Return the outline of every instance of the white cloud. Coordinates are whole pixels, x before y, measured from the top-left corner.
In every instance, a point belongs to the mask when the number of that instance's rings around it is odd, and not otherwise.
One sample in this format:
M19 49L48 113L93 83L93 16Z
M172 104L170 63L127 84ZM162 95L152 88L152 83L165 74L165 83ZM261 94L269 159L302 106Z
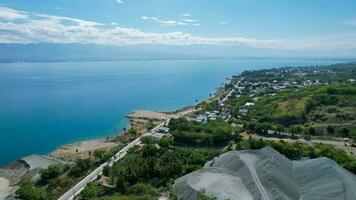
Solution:
M193 19L185 19L182 21L189 23L197 22L197 20Z
M23 12L15 10L10 8L4 7L0 7L0 18L4 18L10 20L22 19L26 19L27 17L27 16L26 12Z
M199 44L222 45L241 45L265 47L273 46L278 41L272 40L260 40L252 38L236 37L238 38L210 38L193 36L189 34L181 32L156 33L148 32L144 32L138 29L120 27L113 23L109 24L103 24L95 22L72 18L23 12L22 16L13 14L20 12L13 10L5 16L0 16L0 43L72 43L93 44L116 45L153 44L186 45ZM151 17L143 16L142 19L149 20L153 20L165 24L171 24L186 25L182 22L178 22L173 20L162 20L155 17ZM5 21L2 19L7 19L12 15L14 19L27 19L23 22L9 21Z
M356 39L353 34L322 37L294 40L272 39L259 39L251 37L201 37L182 32L169 32L163 33L145 32L141 30L133 28L120 27L115 23L105 24L73 18L40 14L15 10L0 6L0 43L73 43L92 44L115 45L156 44L181 45L194 45L192 44L216 45L245 46L259 48L286 49L345 49L356 48ZM165 24L169 24L184 25L184 22L172 20L162 20L155 17L151 17L143 16L142 19L147 20L153 20ZM192 23L193 26L199 26L199 23Z
M166 20L160 19L156 17L151 17L143 16L142 19L147 20L152 20L156 22L161 24L162 25L173 25L171 26L177 25L181 25L178 21L172 20Z
M230 23L223 21L219 22L220 25L228 25Z
M122 0L117 0L115 1L119 4L124 4L124 1Z
M181 15L184 17L191 17L192 15L188 13L185 13Z
M197 20L191 19L185 19L181 21L175 20L167 20L161 19L157 17L142 16L141 19L146 20L151 20L160 24L164 26L176 26L178 25L185 26L189 25L196 26L197 22Z
M162 25L172 25L170 26L179 25L183 25L181 24L180 23L180 22L173 20L166 20L160 19L156 17L154 17L142 16L141 19L146 20L151 20L161 24Z

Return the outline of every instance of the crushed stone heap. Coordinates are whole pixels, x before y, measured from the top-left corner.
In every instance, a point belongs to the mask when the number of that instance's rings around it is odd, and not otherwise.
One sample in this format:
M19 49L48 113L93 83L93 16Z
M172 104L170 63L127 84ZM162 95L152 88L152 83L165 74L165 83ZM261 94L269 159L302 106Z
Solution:
M191 173L177 179L174 184L174 189L177 194L179 199L188 200L195 200L198 192L204 190L206 194L212 194L219 200L278 200L352 200L356 199L356 176L340 166L332 160L327 158L320 158L297 161L292 161L279 153L271 147L266 147L259 150L246 150L230 152L221 155L205 164L204 168Z

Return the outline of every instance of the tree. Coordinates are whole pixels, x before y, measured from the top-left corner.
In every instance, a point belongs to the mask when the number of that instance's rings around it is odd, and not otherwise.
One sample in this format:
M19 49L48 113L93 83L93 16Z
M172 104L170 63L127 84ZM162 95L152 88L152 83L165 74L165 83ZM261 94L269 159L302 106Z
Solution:
M133 127L131 127L128 131L129 134L136 137L138 133L137 129Z
M30 181L26 180L21 184L19 189L16 192L16 198L24 200L41 200L43 199L41 195L42 191L40 189L36 188L34 183Z
M48 182L49 180L57 177L60 173L60 169L59 165L52 165L50 166L46 169L44 169L40 170L41 178L44 182Z
M329 125L327 128L328 135L329 133L330 135L335 133L335 129L331 126Z
M103 150L95 150L94 153L94 157L95 157L100 161L98 162L103 163L112 157L115 154L111 151Z
M349 131L350 133L349 129L344 127L343 129L342 127L341 133L343 137L349 137Z
M129 186L129 184L124 178L124 177L119 176L117 177L116 178L116 190L122 194L125 194Z
M177 174L180 174L182 170L182 162L176 154L172 152L168 151L169 152L165 152L160 158L155 168L156 168L156 171L158 171L160 176L162 177L171 178L175 178Z
M92 167L92 163L91 163L90 159L79 159L76 163L76 165L71 169L69 173L70 175L75 177L79 177L83 175Z
M310 127L308 130L309 134L312 135L312 136L317 134L316 129L314 127Z
M152 119L151 119L147 122L146 126L148 130L150 130L154 128L155 126L155 125Z
M142 145L143 144L154 144L156 142L155 138L154 138L151 136L145 136L141 138Z
M140 196L147 195L155 196L159 194L156 189L149 184L142 183L138 183L134 185L130 187L129 187L127 192L136 196Z
M282 124L277 124L276 127L276 131L281 132L285 131L284 130L284 126L280 125Z
M81 199L90 200L99 199L97 198L104 194L105 191L104 190L101 185L97 182L92 182L94 183L89 183L80 194Z

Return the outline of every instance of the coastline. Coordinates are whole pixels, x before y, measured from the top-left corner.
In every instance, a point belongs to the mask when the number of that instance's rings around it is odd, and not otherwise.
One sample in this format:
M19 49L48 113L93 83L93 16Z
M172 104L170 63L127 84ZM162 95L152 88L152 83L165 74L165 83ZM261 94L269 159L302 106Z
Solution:
M101 137L94 139L81 140L65 144L58 147L53 151L47 154L32 154L15 160L0 168L0 199L5 199L13 195L18 188L17 184L21 181L20 180L30 172L33 173L37 172L41 169L57 163L73 163L75 160L88 158L96 150L109 150L121 144L113 139L118 135L124 134L124 132L118 132L117 134L105 137ZM195 107L194 105L191 106L183 107L173 111L166 111L162 112L146 110L138 110L128 113L126 117L129 119L129 124L123 129L127 129L131 127L136 127L141 133L148 130L139 128L152 119L154 124L158 124L165 120L165 119L174 115L181 115L189 111ZM41 163L38 166L37 163Z
M204 99L200 99L200 100L190 105L186 105L178 108L174 110L158 111L153 110L139 109L128 112L125 117L129 120L128 124L122 129L125 130L133 126L138 123L144 123L150 120L157 122L163 121L171 116L176 115L183 114L195 108L195 106L203 102L208 101L217 97L223 95L224 91L223 85L219 85L214 91L211 91L210 96ZM98 149L105 149L118 145L118 143L115 143L109 140L117 136L124 134L124 131L118 131L111 135L104 136L100 136L96 138L84 139L71 142L55 147L54 149L47 153L39 154L46 156L57 159L64 160L61 157L63 153L74 153L70 151L72 151L76 146L79 151L77 153L81 154L85 154L91 151ZM5 165L0 167L0 170L8 167L12 163L17 161L23 158L33 155L39 155L37 154L29 154L29 155L13 160ZM226 78L224 84L229 83L231 76L237 75L234 74Z
M0 168L0 199L12 196L18 188L18 184L20 180L31 172L30 174L34 173L38 173L41 168L46 168L51 165L56 164L71 163L78 159L84 159L89 157L96 150L109 150L121 144L114 140L116 136L124 134L126 129L133 127L137 128L139 134L142 134L148 131L146 127L147 122L153 121L153 125L158 125L167 119L173 116L181 116L186 114L195 109L196 105L222 95L224 91L222 86L218 86L214 91L212 91L210 96L205 99L202 99L190 105L181 107L175 110L167 111L157 111L137 109L126 114L126 118L128 118L129 122L123 130L112 135L95 138L80 140L62 145L57 147L52 151L46 154L32 154L15 160ZM25 165L20 167L22 171L18 171L19 163L23 163ZM39 165L35 164L38 162L42 164ZM227 83L229 80L227 77ZM30 166L34 164L34 167Z

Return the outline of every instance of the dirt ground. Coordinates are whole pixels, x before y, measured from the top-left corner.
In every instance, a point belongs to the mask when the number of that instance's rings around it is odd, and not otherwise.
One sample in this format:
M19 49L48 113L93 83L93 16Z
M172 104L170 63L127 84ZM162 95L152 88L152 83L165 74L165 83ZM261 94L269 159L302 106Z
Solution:
M65 145L60 147L56 150L53 152L49 154L49 156L67 161L74 161L78 159L82 159L87 158L89 157L89 153L93 153L95 150L110 149L118 145L118 143L107 141L104 139L99 139L95 140L91 140L79 142L74 143Z
M9 180L6 179L2 177L0 177L0 199L4 199L9 195L15 190L16 190L16 187L14 186L10 186L10 184Z

